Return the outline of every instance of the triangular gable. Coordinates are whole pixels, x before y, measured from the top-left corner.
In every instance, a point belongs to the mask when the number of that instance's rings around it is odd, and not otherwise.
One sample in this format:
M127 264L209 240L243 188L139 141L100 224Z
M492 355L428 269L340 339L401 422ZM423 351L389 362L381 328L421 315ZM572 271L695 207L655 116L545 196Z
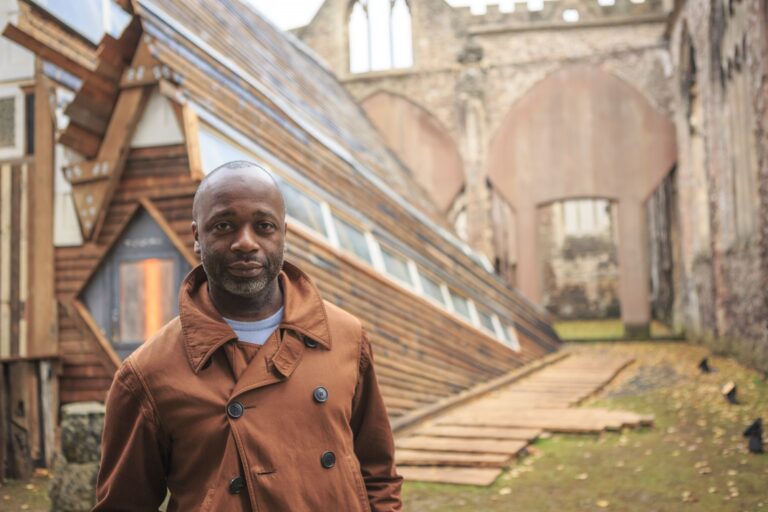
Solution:
M154 89L150 95L141 117L137 125L130 143L130 148L154 147L178 144L182 144L186 141L175 110L170 100L160 93L158 89Z
M181 279L197 261L172 230L158 209L149 200L143 200L126 222L122 230L109 247L77 296L75 303L84 306L77 311L112 362L122 359L141 344L147 337L178 313L176 295Z

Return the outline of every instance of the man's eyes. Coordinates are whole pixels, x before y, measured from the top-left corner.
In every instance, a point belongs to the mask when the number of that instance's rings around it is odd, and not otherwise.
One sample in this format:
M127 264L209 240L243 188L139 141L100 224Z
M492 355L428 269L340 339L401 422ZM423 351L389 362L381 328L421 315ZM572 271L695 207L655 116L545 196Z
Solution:
M276 230L276 226L274 223L266 221L262 221L255 224L256 229L261 232L272 232ZM235 228L230 222L220 222L215 224L214 224L212 228L214 232L226 232Z

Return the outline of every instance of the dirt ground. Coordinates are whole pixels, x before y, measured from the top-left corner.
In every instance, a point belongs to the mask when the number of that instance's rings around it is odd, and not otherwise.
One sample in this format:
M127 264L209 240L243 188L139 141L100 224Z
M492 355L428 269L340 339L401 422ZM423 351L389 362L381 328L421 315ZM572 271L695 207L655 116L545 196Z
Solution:
M655 414L657 423L651 428L593 435L555 435L537 442L525 456L490 488L405 482L404 491L405 510L411 512L546 512L613 511L676 512L680 511L749 512L768 511L768 454L754 455L747 452L742 432L758 416L768 421L768 382L764 377L725 358L709 357L714 373L703 375L697 369L698 362L708 353L703 348L682 343L632 343L573 344L568 350L618 351L635 356L637 360L597 395L583 404ZM42 512L50 509L46 494L47 478L43 476L28 482L8 482L0 488L0 510ZM730 406L720 392L721 386L728 381L736 382L740 404Z

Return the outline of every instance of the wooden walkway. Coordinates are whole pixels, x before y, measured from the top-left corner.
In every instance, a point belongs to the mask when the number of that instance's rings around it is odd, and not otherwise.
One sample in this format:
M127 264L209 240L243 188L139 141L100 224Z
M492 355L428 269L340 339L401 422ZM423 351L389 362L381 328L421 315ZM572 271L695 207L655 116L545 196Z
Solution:
M631 358L587 352L571 355L521 379L451 410L407 431L404 435L396 437L398 471L408 480L479 485L491 485L502 471L512 463L519 454L543 432L593 433L652 424L653 418L628 412L572 407L602 388L624 368L632 362Z

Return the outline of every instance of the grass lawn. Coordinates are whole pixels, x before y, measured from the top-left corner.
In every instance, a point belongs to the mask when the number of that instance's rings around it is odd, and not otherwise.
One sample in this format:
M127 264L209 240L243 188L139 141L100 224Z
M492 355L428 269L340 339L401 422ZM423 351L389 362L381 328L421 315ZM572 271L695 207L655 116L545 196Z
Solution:
M637 360L598 395L584 404L656 414L656 425L651 428L593 435L556 435L536 442L530 453L489 487L425 484L406 481L404 488L405 511L410 512L569 512L609 510L632 512L675 512L682 511L743 512L768 511L768 454L754 455L747 453L742 431L756 416L768 421L768 382L760 375L724 358L709 358L716 373L700 375L696 366L707 350L683 343L580 343L570 346L575 351L594 347L633 355ZM0 511L48 512L50 506L46 494L47 479L43 477L27 482L9 482L0 487ZM728 405L720 394L720 385L731 380L737 383L741 405Z
M598 340L619 339L624 337L624 327L621 319L603 319L601 320L588 320L556 321L553 325L559 336L564 340ZM676 335L669 327L662 323L657 321L652 321L651 326L651 336L655 338L662 338Z
M741 431L759 415L768 420L768 384L763 377L726 359L709 358L717 373L701 376L695 368L706 350L681 343L606 343L598 345L601 349L633 354L638 360L596 397L584 404L656 414L656 425L650 428L597 435L555 435L532 446L531 454L502 475L493 486L487 488L467 486L427 484L406 482L404 490L406 510L455 512L546 511L566 512L604 510L649 512L706 511L719 512L768 510L768 454L758 455L749 454ZM741 405L729 405L719 393L720 385L732 379L738 385Z

